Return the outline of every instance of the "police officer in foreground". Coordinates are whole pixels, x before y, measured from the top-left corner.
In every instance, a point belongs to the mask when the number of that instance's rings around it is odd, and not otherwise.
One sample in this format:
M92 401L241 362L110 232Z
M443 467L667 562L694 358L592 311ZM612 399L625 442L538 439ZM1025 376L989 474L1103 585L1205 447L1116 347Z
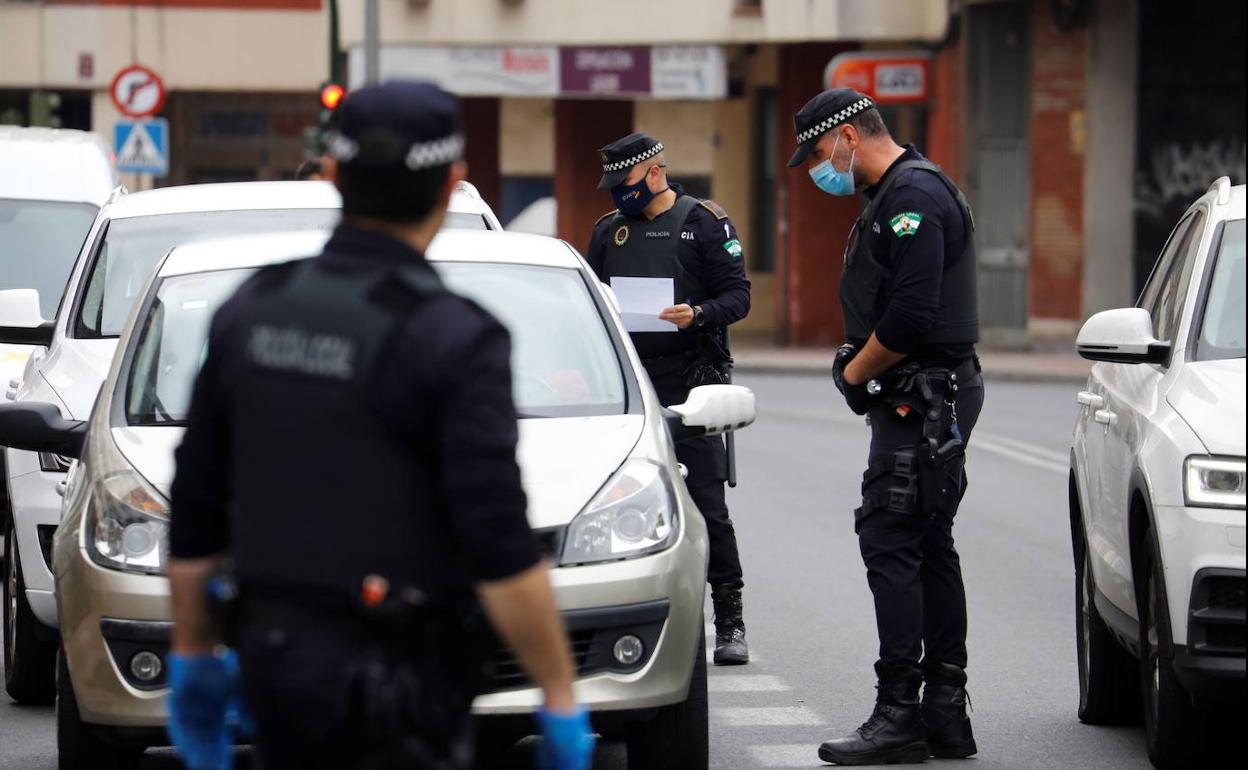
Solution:
M597 189L609 189L617 208L598 219L585 257L604 283L620 277L672 279L674 290L673 303L658 316L679 330L671 332L637 332L630 334L663 406L683 403L694 386L728 383L732 361L728 353L727 326L746 317L750 306L750 284L745 273L741 243L725 211L712 201L687 196L679 184L668 182L663 144L651 136L635 132L598 150L604 172ZM676 456L688 469L687 488L706 521L710 546L708 581L711 585L716 636L713 660L717 666L749 663L742 606L743 575L734 530L724 498L729 459L722 438L701 437L677 444Z
M871 717L853 735L821 744L819 758L841 764L877 764L969 757L977 752L966 710L966 598L951 526L965 487L965 448L983 405L984 391L974 347L977 340L976 269L971 212L960 190L915 148L895 144L872 100L850 88L827 90L809 101L794 117L798 147L788 166L806 163L813 182L827 194L847 196L861 189L867 202L846 244L840 294L848 341L836 354L833 377L853 412L867 415L871 430L870 450L855 527L874 599L880 644L877 703Z
M486 617L546 695L539 717L544 767L587 769L594 742L586 712L572 697L573 664L537 542L529 527L516 457L517 417L512 398L509 334L487 311L446 289L422 254L444 218L451 191L465 175L461 119L457 100L429 83L396 82L351 93L341 107L324 171L342 193L343 220L318 257L259 270L218 312L211 327L205 364L195 386L173 484L169 571L174 615L169 733L190 768L227 767L230 719L244 700L256 722L259 754L266 770L325 768L464 768L472 766L469 711L483 660ZM229 563L237 593L226 640L239 654L222 650L207 589L230 586L213 575Z

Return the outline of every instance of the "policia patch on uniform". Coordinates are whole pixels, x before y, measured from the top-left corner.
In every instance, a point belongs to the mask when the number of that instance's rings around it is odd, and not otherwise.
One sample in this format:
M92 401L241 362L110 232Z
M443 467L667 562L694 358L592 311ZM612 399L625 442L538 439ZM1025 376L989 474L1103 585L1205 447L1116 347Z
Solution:
M733 239L724 243L723 247L732 258L740 258L742 254L742 247L738 239Z
M893 217L889 222L890 226L897 237L913 236L917 231L923 218L922 213L912 212L903 212Z
M620 225L615 232L613 237L613 241L616 246L623 246L626 242L629 236L629 229L627 225Z

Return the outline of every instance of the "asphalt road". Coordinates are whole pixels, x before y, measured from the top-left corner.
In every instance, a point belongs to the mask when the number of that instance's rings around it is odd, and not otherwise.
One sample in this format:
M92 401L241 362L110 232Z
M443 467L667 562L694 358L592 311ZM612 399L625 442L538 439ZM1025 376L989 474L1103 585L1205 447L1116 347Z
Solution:
M746 571L746 620L755 661L747 667L710 670L712 757L713 768L820 768L815 749L822 740L851 731L867 717L874 694L872 665L876 646L872 606L851 523L868 435L864 424L843 406L829 382L813 376L751 376L738 378L757 391L759 421L738 436L740 487L729 492ZM972 442L969 490L955 526L969 597L972 717L980 750L975 768L1147 768L1141 728L1100 728L1081 725L1076 718L1077 682L1073 626L1073 581L1065 494L1066 454L1076 410L1073 385L989 383L984 412ZM52 709L0 704L0 769L49 770L55 767L55 733ZM622 746L603 746L595 766L615 770L624 768ZM167 752L148 756L148 768L173 768L179 765Z

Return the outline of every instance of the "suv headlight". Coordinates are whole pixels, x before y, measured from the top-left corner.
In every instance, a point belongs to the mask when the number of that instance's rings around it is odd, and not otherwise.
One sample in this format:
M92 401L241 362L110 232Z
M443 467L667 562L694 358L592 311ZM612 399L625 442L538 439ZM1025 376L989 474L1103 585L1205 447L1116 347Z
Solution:
M1241 458L1190 456L1185 462L1184 485L1187 505L1205 507L1245 508L1245 460Z
M633 459L626 462L582 512L569 524L560 561L561 566L625 559L649 554L666 549L674 543L678 533L676 500L669 474L664 466L648 460Z

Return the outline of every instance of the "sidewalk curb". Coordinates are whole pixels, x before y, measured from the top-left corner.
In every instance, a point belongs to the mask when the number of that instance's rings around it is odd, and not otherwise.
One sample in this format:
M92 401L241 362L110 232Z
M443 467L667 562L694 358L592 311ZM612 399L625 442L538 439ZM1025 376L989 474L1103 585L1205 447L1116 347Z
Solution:
M995 367L989 363L984 368L983 375L988 381L1080 384L1086 382L1088 373L1007 366ZM734 373L793 376L824 377L831 381L831 360L825 362L803 361L799 362L787 361L764 362L758 361L739 361L733 367Z

